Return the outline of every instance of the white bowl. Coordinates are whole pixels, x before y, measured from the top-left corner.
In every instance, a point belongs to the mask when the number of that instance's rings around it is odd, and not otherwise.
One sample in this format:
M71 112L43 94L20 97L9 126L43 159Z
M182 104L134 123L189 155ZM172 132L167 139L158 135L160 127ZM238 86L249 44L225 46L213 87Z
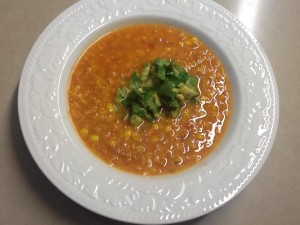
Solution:
M25 64L19 87L19 116L24 138L35 161L51 182L70 198L84 207L98 214L118 220L134 223L157 224L179 222L201 216L223 205L245 188L260 170L270 151L275 138L276 130L278 125L279 109L277 86L271 66L265 54L256 39L232 14L212 1L201 0L181 1L154 1L122 0L116 1L84 0L75 4L60 15L48 26L38 39L32 49ZM95 157L80 141L73 128L67 112L67 87L71 71L78 58L89 45L103 35L119 27L131 24L148 22L163 23L183 29L197 36L209 46L221 59L230 77L233 95L233 109L230 127L224 139L215 151L201 163L181 173L166 176L148 177L133 175L114 169Z

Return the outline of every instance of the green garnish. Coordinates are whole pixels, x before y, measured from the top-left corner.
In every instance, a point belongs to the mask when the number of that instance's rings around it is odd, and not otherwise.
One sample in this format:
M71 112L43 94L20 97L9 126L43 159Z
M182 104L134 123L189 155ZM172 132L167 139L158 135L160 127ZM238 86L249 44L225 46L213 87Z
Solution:
M165 59L157 58L152 62L144 64L140 77L137 72L133 72L130 81L129 87L122 87L117 90L116 102L118 106L124 105L129 111L129 120L132 125L137 126L141 125L145 119L152 121L156 120L160 115L162 108L169 115L175 119L180 113L182 105L188 100L192 99L199 95L197 87L197 78L189 75L185 69L172 61L166 61Z

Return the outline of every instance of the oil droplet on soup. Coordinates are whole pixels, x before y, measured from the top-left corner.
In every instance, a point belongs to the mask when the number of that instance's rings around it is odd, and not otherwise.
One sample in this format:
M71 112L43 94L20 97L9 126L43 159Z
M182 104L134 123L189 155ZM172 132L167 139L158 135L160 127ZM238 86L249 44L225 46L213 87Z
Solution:
M132 173L142 175L161 175L170 174L187 169L201 161L214 150L224 135L229 123L231 112L231 89L228 75L219 59L199 38L176 28L161 24L139 24L118 29L102 37L90 46L79 59L72 72L68 90L68 107L71 120L79 136L91 152L111 166ZM196 98L195 102L184 105L179 116L175 119L163 116L153 122L146 121L138 128L131 126L126 117L126 112L119 112L116 107L115 99L117 89L127 84L133 71L141 71L145 63L158 58L172 59L187 70L190 75L197 76L200 95Z

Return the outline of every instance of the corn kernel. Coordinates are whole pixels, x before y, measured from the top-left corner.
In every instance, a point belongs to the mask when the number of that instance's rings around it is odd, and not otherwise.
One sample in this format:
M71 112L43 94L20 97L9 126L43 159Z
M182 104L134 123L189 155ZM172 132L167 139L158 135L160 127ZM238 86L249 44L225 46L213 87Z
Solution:
M152 141L154 142L158 142L158 137L154 136L153 138L152 136Z
M107 105L107 109L110 113L111 112L115 111L115 109L112 103L108 103Z
M152 125L153 129L158 129L159 128L158 124L155 123Z
M201 99L201 101L208 101L210 99L206 96L202 96Z
M84 137L88 135L88 130L86 128L82 128L80 131L80 135Z
M192 37L193 42L197 42L198 40L198 38L194 37Z
M115 147L116 143L116 141L114 140L110 140L109 144L111 147Z
M200 66L199 70L203 75L205 72L205 67L204 66Z
M181 165L183 162L183 158L179 157L178 157L174 159L174 161L177 165Z
M96 135L91 135L90 137L89 135L89 140L92 142L97 142L99 139L100 138Z
M183 110L182 113L183 116L188 116L189 115L189 111L187 110Z
M164 129L164 131L169 132L171 130L170 126L166 126Z
M193 43L189 40L185 40L185 44L187 45L191 45Z
M198 140L203 141L205 137L204 136L203 134L199 134L198 136Z
M124 136L127 138L131 136L132 136L132 130L128 129L124 132Z

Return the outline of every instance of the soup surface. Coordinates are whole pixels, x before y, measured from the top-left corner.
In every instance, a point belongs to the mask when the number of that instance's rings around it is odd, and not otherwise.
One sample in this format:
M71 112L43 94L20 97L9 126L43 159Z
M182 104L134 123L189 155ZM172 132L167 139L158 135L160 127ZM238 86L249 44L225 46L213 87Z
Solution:
M111 166L132 173L143 175L164 175L184 170L196 164L205 158L210 152L214 150L222 138L229 123L231 111L231 90L228 76L222 64L215 54L198 38L179 29L162 24L139 24L118 29L102 37L89 47L80 58L72 71L68 91L68 106L70 118L78 134L89 150ZM145 121L140 127L135 127L130 124L126 112L121 112L117 109L115 100L117 89L128 84L133 71L141 72L144 63L152 61L158 57L168 60L172 59L187 70L190 75L197 77L198 83L199 95L195 100L184 105L179 116L175 118L161 116L155 122Z

